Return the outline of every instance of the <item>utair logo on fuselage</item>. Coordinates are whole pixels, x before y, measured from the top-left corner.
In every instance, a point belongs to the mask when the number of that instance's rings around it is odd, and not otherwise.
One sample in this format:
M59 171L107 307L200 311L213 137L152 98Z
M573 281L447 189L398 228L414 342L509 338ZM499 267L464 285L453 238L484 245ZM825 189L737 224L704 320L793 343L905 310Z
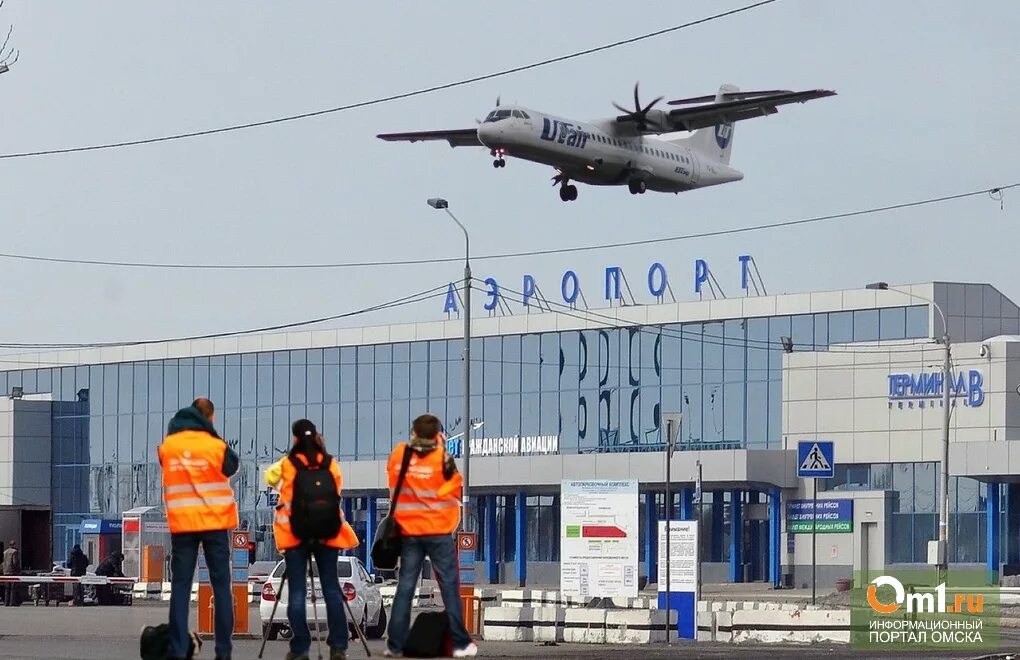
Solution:
M554 142L581 149L585 148L589 134L570 123L543 117L543 128L540 136L542 140Z
M720 124L715 127L715 139L720 149L726 149L731 138L733 125L730 123L723 123L725 124Z

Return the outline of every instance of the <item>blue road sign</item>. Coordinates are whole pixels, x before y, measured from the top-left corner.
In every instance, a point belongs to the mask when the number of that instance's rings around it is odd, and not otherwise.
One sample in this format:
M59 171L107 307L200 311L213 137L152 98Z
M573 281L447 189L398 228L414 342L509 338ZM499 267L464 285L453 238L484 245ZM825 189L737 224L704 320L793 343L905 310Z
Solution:
M798 446L798 478L834 478L834 452L833 441L799 441Z

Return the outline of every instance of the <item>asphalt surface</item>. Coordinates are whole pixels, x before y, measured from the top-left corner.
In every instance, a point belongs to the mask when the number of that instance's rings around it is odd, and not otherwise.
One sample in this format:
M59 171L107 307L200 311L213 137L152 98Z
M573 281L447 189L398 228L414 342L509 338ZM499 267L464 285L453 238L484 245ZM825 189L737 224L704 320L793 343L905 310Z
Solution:
M138 658L138 634L143 626L156 624L166 621L166 606L162 604L137 604L131 607L37 607L26 605L19 608L0 608L0 659L32 659L47 658L83 660ZM480 641L480 657L497 658L547 658L589 660L600 658L656 660L670 658L765 658L778 660L789 658L863 658L869 656L846 645L818 645L802 646L714 644L679 642L670 647L663 645L625 646L564 645L548 646L530 643L499 643ZM260 642L254 635L258 629L258 610L253 607L250 613L252 639L235 639L233 658L249 660L257 658ZM918 652L914 653L880 654L884 659L945 658L967 659L997 657L979 653L971 654ZM267 644L265 658L282 659L288 650L287 642L278 641ZM349 658L363 658L367 655L357 642L351 642ZM384 642L370 642L371 657L382 657ZM205 643L201 658L213 658L212 640ZM1020 640L1006 641L1010 649L1020 649ZM316 658L314 641L312 658Z

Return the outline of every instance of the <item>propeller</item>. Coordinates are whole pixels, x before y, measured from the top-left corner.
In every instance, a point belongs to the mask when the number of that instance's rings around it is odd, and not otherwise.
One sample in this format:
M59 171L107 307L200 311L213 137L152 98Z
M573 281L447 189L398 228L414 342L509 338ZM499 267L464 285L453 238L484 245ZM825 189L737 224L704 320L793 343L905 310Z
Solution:
M639 97L639 82L634 85L634 110L629 110L614 102L613 106L636 124L637 128L641 131L647 130L648 126L648 113L654 106L665 98L661 96L655 99L646 106L642 107Z

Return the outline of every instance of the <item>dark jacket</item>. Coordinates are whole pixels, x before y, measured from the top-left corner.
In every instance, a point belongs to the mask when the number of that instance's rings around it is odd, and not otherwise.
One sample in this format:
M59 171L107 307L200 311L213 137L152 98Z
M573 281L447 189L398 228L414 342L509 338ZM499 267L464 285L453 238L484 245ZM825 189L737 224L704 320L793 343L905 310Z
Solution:
M218 439L220 438L212 423L195 407L189 406L178 411L169 422L167 434L171 435L184 431L203 431ZM238 454L228 447L224 455L222 473L229 478L237 472L239 464Z
M74 577L85 576L89 562L88 558L80 548L76 546L72 551L66 563L66 567L70 570L70 575Z
M122 557L114 554L109 556L100 563L96 569L95 573L97 576L116 577L124 577L121 566L122 564Z

